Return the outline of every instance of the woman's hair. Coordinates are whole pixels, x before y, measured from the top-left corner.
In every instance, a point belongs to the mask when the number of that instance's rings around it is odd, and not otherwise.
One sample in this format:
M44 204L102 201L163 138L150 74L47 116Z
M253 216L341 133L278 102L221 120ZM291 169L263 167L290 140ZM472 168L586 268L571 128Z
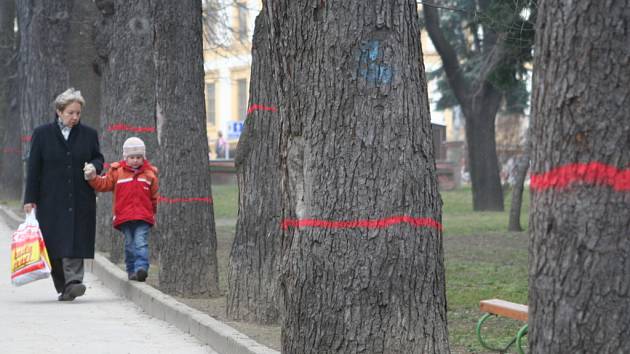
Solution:
M63 111L66 107L72 103L77 102L83 107L85 105L85 101L80 91L73 88L69 88L58 96L56 98L54 101L54 105L56 110Z

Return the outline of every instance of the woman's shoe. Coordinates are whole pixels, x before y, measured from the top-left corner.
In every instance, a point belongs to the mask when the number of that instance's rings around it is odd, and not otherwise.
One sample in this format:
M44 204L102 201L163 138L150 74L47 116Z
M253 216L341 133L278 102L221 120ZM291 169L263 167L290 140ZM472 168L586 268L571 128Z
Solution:
M72 283L67 285L63 293L59 296L58 300L61 301L72 301L77 297L84 295L86 288L84 284L80 283Z

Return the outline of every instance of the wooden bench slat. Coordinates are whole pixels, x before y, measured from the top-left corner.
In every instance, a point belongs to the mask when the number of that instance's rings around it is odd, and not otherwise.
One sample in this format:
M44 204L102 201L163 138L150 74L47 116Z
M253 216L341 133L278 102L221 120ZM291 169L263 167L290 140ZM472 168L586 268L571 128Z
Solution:
M481 311L514 319L526 322L528 321L528 306L507 301L498 299L480 300L480 309Z

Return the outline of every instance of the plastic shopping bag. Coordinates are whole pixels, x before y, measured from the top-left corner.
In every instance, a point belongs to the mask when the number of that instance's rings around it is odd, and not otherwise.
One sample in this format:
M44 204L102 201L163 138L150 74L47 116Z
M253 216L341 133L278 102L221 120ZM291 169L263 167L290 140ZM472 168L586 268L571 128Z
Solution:
M47 278L50 274L50 263L41 231L33 209L27 216L24 223L22 223L12 237L11 250L11 276L12 284L16 286L20 286L37 280Z

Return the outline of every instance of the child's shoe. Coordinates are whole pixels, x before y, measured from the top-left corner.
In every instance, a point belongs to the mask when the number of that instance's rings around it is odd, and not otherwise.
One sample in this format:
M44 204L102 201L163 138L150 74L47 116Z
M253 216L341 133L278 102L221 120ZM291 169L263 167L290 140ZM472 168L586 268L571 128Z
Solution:
M147 271L143 269L139 269L136 273L136 280L140 282L144 282L146 279L148 275Z
M137 274L135 273L128 273L128 280L135 281L137 281Z

